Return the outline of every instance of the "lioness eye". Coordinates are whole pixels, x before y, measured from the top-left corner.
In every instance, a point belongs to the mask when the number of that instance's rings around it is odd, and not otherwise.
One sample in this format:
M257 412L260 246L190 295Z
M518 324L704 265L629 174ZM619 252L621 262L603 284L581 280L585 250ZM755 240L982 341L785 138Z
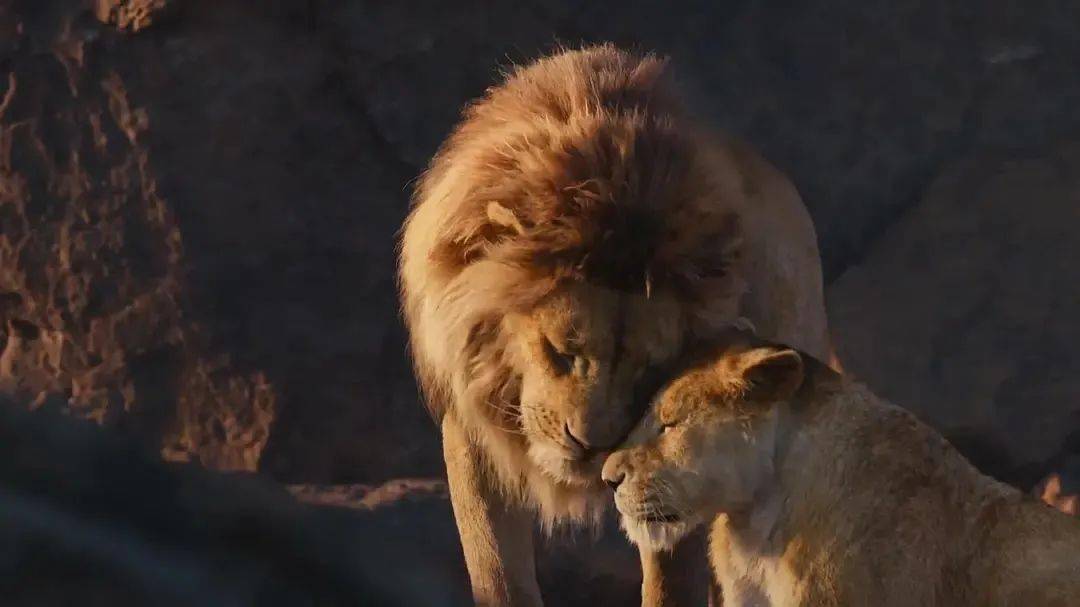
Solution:
M662 433L666 433L669 430L673 428L677 425L675 422L668 422L670 423L665 423L661 424L661 429Z
M566 375L572 371L575 363L575 356L559 351L546 337L543 341L543 346L544 352L558 375Z

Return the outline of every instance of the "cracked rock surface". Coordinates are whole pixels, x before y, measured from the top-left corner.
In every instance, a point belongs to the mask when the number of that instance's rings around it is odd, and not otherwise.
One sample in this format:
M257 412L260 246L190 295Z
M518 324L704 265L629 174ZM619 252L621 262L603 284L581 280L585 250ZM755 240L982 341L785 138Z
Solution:
M105 23L111 24L122 30L135 32L158 23L175 11L179 3L173 0L95 0L95 13L98 19Z
M674 69L704 116L755 144L794 181L812 211L825 259L830 315L844 365L878 391L937 426L986 472L1062 502L1076 493L1080 447L1080 298L1075 261L1080 258L1080 146L1080 4L1065 0L758 2L479 1L286 0L12 0L0 3L0 398L0 593L9 604L67 604L100 595L112 603L165 605L258 604L373 604L381 582L416 594L395 597L401 605L460 605L468 597L459 544L441 480L442 468L437 431L417 399L398 315L393 272L395 234L406 212L409 187L460 113L504 69L563 43L607 40L672 55ZM596 543L585 535L544 541L538 569L547 601L556 605L634 604L640 581L636 555L610 524ZM1052 487L1034 484L1050 471L1061 475ZM110 431L97 433L67 417L83 418ZM291 492L250 474L254 470L288 485Z
M833 289L834 322L862 367L894 374L861 344L877 325L869 306L882 287L858 278L928 233L903 223L945 168L986 148L1043 152L1080 129L1080 39L1074 33L1080 6L1071 2L890 2L774 3L744 2L627 3L538 0L524 3L442 2L175 0L13 0L0 7L0 386L32 407L56 408L129 433L170 459L227 469L261 470L290 483L378 482L400 476L439 475L441 467L436 431L419 404L406 357L393 280L394 236L406 211L408 187L458 116L461 106L497 78L497 70L563 43L604 40L666 52L699 109L715 123L750 140L793 178L813 212ZM903 404L923 398L924 390L893 388L903 382L922 387L948 369L958 390L996 406L950 405L934 420L988 431L1007 468L1036 464L1070 441L1054 428L1053 449L1024 447L1037 429L1021 424L1038 374L1000 371L1009 387L987 392L994 381L973 360L964 368L900 365L904 379L866 374ZM940 296L937 305L904 311L913 322L935 327L978 312L966 299ZM1012 214L1009 223L986 219L979 236L996 245L1028 236ZM1060 289L1049 277L1070 269L1060 257L1048 256L1030 291ZM928 355L930 346L908 341L886 360ZM1044 310L1010 324L1025 327L1059 318ZM982 276L988 269L946 264L936 271ZM1031 413L1053 426L1060 411L1045 403ZM1031 207L1033 197L1013 188L1020 205ZM990 252L967 263L998 263Z

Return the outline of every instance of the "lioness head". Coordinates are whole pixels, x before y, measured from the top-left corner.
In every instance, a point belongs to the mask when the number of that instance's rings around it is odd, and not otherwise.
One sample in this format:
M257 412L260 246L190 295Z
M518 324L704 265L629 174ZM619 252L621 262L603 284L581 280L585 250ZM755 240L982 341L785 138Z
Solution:
M615 490L615 499L625 531L632 542L655 549L668 549L696 526L724 512L731 513L745 509L772 475L779 405L792 397L803 381L803 359L796 351L757 340L747 333L733 333L725 345L698 352L657 396L624 445L606 460L602 478Z

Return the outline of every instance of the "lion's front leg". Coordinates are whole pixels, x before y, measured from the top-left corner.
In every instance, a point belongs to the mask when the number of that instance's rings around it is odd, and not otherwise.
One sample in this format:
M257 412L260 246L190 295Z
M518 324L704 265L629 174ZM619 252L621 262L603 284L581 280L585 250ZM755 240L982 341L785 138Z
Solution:
M703 607L707 605L720 606L718 589L714 592L707 556L704 530L698 530L685 538L670 552L655 552L640 549L643 576L642 587L642 607Z
M507 504L491 486L487 478L478 446L471 442L466 432L450 413L442 421L443 447L452 504L476 605L487 607L541 607L542 602L536 577L532 536L533 522L530 514L519 507Z

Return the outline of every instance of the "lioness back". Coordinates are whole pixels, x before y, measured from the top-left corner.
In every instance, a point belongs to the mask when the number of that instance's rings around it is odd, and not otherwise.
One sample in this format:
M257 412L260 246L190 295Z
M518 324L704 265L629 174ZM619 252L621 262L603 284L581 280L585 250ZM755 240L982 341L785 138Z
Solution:
M640 544L664 547L699 524L711 524L713 571L724 589L726 605L820 606L827 605L939 606L1080 605L1080 522L980 473L932 428L805 354L733 331L716 347L688 363L656 397L652 409L627 441L605 464L604 479L616 487L616 501L629 537Z

